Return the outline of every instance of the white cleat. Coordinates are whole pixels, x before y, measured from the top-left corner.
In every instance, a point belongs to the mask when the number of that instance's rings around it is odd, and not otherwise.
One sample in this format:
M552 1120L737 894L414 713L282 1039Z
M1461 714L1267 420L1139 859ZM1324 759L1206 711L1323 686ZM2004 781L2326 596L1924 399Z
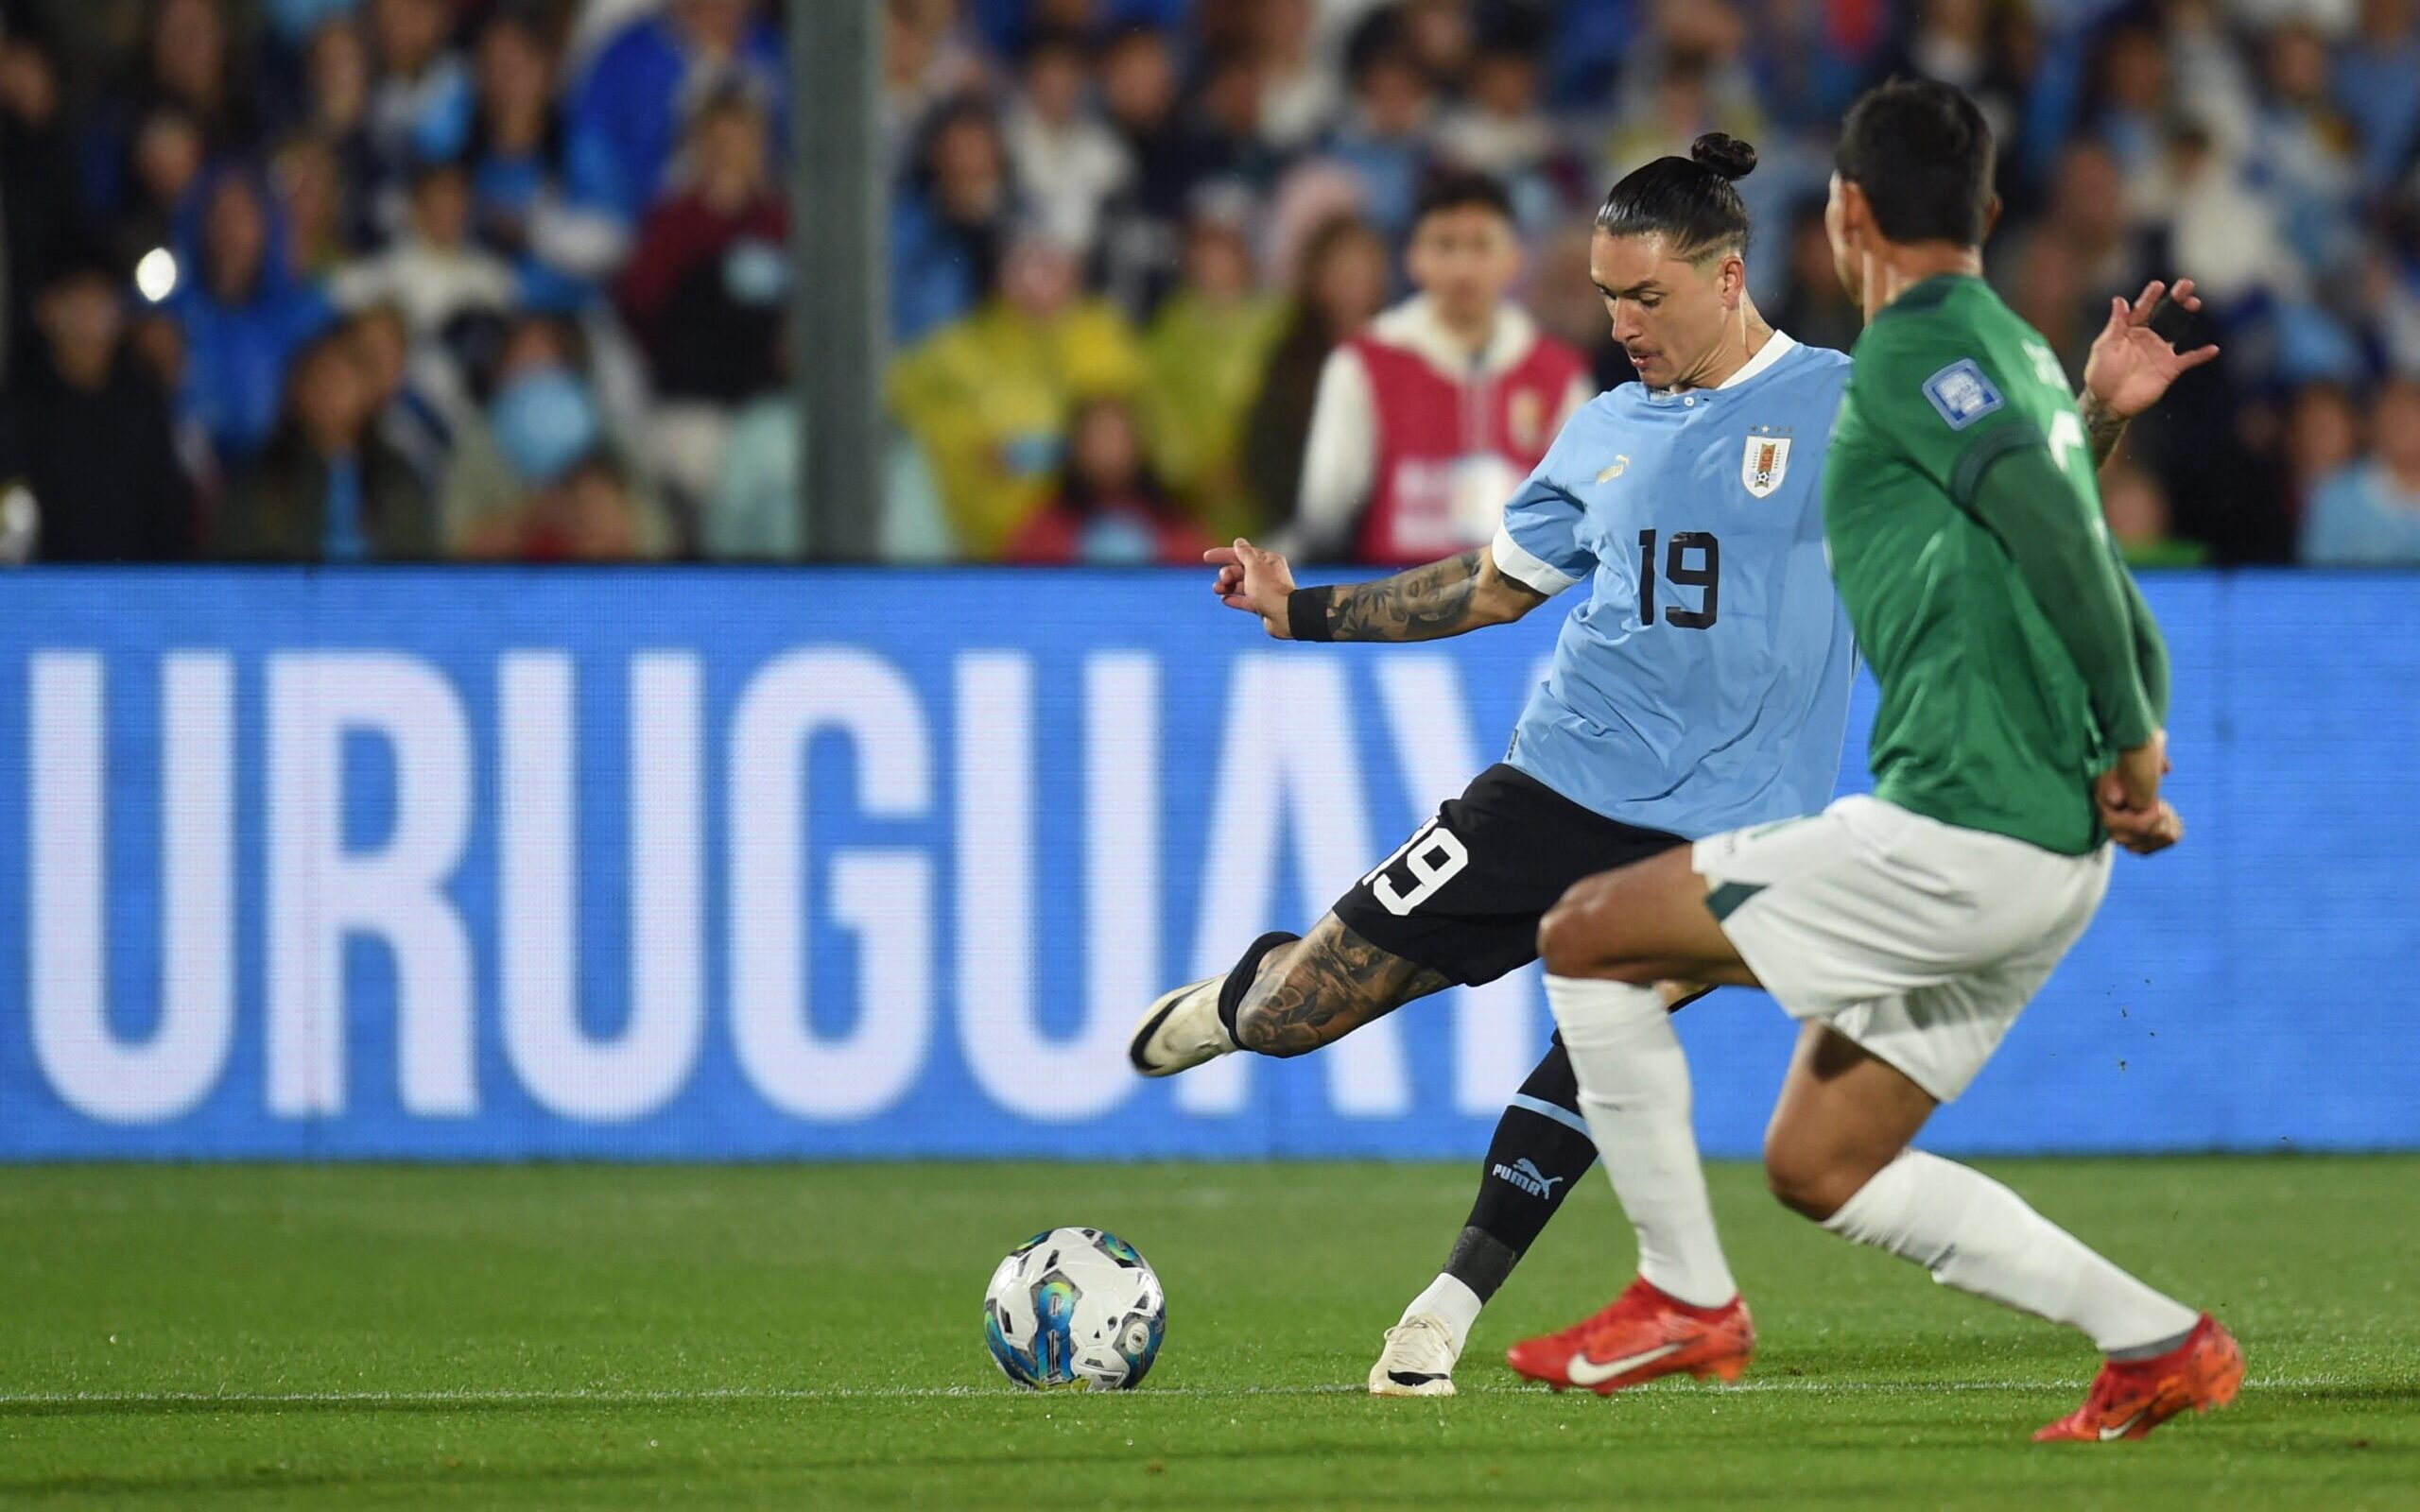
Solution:
M1369 1390L1373 1395L1393 1397L1444 1397L1456 1395L1451 1374L1460 1351L1445 1322L1432 1314L1416 1314L1386 1331L1383 1350L1369 1373Z
M1145 1077L1167 1077L1238 1049L1219 1017L1219 997L1224 974L1179 987L1155 1000L1141 1020L1130 1042L1130 1062Z

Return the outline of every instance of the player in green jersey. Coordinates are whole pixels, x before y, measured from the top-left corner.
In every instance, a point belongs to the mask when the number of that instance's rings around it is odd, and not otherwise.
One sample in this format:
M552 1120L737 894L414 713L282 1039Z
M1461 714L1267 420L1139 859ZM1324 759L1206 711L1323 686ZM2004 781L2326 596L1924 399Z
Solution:
M2244 1366L2224 1328L2123 1272L1982 1174L1910 1147L1934 1108L1962 1092L2093 916L2109 882L2112 841L2147 854L2182 839L2182 820L2160 796L2169 669L2158 629L2106 537L2093 471L2124 421L2216 349L2179 353L2148 328L2162 290L2115 304L2081 411L2049 348L1980 281L1980 244L1996 214L1990 130L1973 103L1945 84L1900 81L1869 93L1845 118L1825 219L1841 279L1867 317L1823 476L1825 533L1840 593L1882 691L1870 747L1877 787L1806 818L1717 836L1575 885L1541 926L1541 947L1584 1106L1616 1047L1593 1033L1588 993L1669 979L1765 986L1803 1028L1766 1140L1766 1166L1776 1196L1837 1234L1917 1262L1942 1282L2083 1330L2108 1358L2084 1404L2035 1436L2093 1441L2139 1437L2173 1415L2231 1400ZM1690 1320L1666 1312L1650 1338L1628 1295L1589 1321L1512 1350L1515 1369L1559 1385L1606 1383L1649 1358L1688 1350Z

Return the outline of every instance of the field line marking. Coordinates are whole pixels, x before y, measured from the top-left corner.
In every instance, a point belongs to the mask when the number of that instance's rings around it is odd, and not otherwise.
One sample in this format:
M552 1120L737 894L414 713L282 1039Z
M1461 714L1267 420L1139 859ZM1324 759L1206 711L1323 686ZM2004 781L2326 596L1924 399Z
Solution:
M1003 1385L805 1388L735 1387L653 1390L606 1388L294 1392L51 1392L0 1393L0 1409L87 1406L95 1408L325 1406L475 1408L487 1406L674 1406L725 1402L816 1403L857 1400L1021 1400L1027 1395ZM1754 1381L1701 1389L1717 1398L1739 1394L1909 1395L1942 1392L2048 1393L2079 1389L2089 1383L2082 1378L2050 1382L1825 1381L1809 1377ZM1142 1387L1140 1396L1205 1399L1359 1395L1366 1389L1358 1384ZM2248 1378L2243 1384L2258 1390L2321 1389L2380 1384L2374 1379L2330 1376ZM1536 1387L1508 1383L1463 1386L1463 1395L1502 1396L1536 1393Z

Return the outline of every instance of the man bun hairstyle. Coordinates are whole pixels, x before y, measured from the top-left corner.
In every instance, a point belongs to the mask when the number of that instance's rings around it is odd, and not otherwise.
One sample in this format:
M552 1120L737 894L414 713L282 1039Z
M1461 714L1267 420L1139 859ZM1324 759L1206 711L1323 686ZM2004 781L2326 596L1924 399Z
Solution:
M1687 157L1665 156L1634 169L1613 187L1597 216L1598 229L1617 236L1665 235L1674 254L1695 262L1720 254L1746 254L1750 237L1749 214L1733 181L1753 173L1758 158L1752 145L1720 131L1697 137Z
M1857 185L1866 197L1880 234L1895 243L1945 242L1961 247L1979 247L1984 239L1995 197L1995 145L1989 124L1974 102L1957 89L1939 81L1895 79L1869 91L1853 105L1843 123L1834 163L1842 181Z

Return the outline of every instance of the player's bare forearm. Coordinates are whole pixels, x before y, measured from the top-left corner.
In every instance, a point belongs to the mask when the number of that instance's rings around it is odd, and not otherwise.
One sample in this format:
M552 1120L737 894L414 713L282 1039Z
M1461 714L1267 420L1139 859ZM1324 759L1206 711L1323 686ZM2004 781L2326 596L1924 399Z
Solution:
M1409 642L1440 639L1518 619L1547 596L1503 575L1488 550L1480 548L1372 582L1338 586L1331 590L1327 614L1332 639L1340 641Z
M2080 407L2095 469L2104 466L2115 453L2128 427L2129 420L2118 415L2096 395L2087 392L2081 401Z
M1248 1050L1283 1058L1313 1051L1390 1012L1402 1004L1443 989L1451 984L1436 971L1390 954L1356 934L1332 913L1323 917L1305 937L1288 950L1270 952L1238 1008L1236 1026L1239 1042Z

